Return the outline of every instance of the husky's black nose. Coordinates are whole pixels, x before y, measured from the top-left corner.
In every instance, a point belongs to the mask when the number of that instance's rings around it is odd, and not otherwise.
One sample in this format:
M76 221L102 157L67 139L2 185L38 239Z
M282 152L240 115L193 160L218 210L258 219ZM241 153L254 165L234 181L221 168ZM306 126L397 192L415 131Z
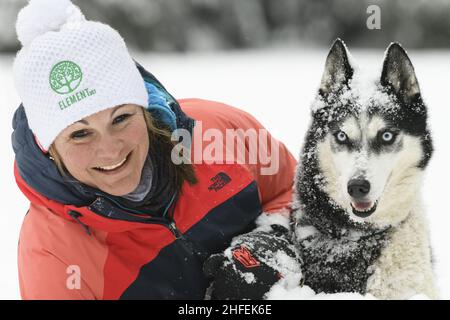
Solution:
M369 193L370 189L370 182L364 179L353 179L348 182L348 186L347 189L350 196L355 199L359 199L363 198Z

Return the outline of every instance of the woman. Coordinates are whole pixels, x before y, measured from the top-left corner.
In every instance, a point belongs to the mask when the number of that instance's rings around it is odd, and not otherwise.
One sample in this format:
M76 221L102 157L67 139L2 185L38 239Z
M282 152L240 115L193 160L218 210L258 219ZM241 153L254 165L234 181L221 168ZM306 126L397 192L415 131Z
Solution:
M19 274L21 294L24 299L203 299L209 283L202 270L203 263L211 254L222 252L234 236L253 230L257 216L271 214L287 215L290 200L295 160L283 145L277 143L279 155L279 170L273 175L261 175L262 164L219 164L207 162L175 164L172 158L175 142L171 141L171 133L176 129L191 133L201 123L203 130L214 129L224 133L228 129L263 129L259 123L247 113L220 103L195 99L175 100L153 75L132 60L120 35L110 27L100 23L85 20L80 10L68 0L33 0L19 13L17 25L18 36L23 46L14 63L14 73L17 89L23 103L14 115L12 142L16 154L15 175L19 187L31 202L21 230L19 248ZM270 148L272 137L267 137ZM231 152L224 146L224 153ZM196 145L195 139L189 147Z

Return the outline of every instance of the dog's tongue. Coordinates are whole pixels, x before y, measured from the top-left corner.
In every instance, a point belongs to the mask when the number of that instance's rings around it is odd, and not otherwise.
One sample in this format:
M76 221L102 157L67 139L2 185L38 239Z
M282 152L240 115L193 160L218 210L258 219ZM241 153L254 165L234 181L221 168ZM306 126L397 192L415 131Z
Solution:
M359 211L365 211L369 210L372 206L372 203L370 202L356 202L354 203L353 204L354 208Z

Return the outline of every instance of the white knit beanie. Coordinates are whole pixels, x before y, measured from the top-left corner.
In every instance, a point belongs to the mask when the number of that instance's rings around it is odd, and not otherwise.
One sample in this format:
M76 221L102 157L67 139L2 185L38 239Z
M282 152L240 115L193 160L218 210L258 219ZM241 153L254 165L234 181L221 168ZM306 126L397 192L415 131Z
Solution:
M28 5L19 12L16 27L18 37L23 47L18 53L14 63L14 75L16 87L25 109L29 125L42 149L46 151L60 132L73 123L97 112L123 104L136 104L144 107L148 106L148 97L144 82L131 57L122 38L117 31L105 24L86 20L78 7L72 4L70 0L31 0Z

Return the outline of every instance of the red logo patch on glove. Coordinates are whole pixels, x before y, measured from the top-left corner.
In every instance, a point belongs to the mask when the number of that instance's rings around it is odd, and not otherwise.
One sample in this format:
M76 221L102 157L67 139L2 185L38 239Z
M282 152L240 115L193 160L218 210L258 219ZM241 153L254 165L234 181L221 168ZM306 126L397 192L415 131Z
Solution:
M251 252L245 246L241 245L241 247L236 249L232 251L233 258L238 261L246 268L251 268L260 266L260 262L252 256Z

